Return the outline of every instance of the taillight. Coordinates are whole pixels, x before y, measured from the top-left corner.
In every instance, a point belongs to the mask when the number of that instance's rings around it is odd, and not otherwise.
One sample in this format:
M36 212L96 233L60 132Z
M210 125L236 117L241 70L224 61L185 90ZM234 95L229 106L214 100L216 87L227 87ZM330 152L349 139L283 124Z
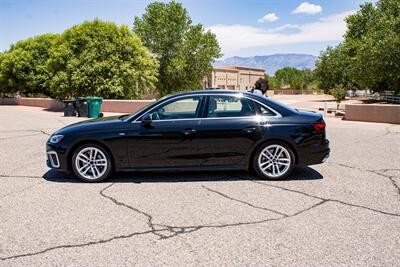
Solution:
M313 126L316 132L320 133L323 132L326 126L325 122L321 122L313 124Z

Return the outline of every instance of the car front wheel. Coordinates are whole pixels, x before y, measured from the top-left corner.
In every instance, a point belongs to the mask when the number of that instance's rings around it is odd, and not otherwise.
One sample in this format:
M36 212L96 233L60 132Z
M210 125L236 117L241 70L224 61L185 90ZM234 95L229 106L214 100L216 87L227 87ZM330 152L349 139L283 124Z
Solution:
M253 161L253 165L254 169L260 177L264 179L275 180L285 179L290 175L293 170L295 163L295 158L294 154L292 150L289 146L282 142L276 141L272 141L264 144L259 147L256 152Z
M103 147L96 144L84 144L79 147L74 153L72 159L72 168L76 176L83 181L88 182L99 182L107 178L111 174L112 170L112 162L109 154Z

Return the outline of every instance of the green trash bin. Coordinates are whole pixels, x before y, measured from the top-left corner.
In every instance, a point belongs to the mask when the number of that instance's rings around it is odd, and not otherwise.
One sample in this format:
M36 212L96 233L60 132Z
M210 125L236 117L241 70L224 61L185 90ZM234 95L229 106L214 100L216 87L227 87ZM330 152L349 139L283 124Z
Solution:
M99 117L100 112L101 110L102 98L100 97L87 97L86 99L88 103L89 114L89 118L95 118Z

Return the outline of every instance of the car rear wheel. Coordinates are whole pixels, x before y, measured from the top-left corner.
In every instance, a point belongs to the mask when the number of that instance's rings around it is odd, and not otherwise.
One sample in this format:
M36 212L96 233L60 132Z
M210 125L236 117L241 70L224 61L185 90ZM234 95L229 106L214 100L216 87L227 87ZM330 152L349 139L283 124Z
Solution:
M74 153L72 159L72 168L76 176L83 181L88 182L99 182L109 177L112 171L112 163L111 158L107 151L101 146L96 144L84 144L79 147Z
M261 178L271 180L278 180L287 178L293 170L295 163L295 157L293 152L291 148L286 144L282 142L276 141L272 141L264 144L260 146L257 150L253 159L253 165L254 169Z

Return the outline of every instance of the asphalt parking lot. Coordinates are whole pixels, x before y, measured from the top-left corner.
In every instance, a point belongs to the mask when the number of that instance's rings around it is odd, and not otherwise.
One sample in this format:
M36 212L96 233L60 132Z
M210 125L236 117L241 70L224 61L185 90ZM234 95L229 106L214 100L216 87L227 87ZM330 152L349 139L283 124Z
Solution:
M288 181L264 181L247 172L144 173L115 174L111 180L98 184L85 184L70 175L50 171L45 165L45 143L51 132L80 119L63 117L60 113L42 111L38 108L0 105L0 266L43 265L97 265L101 266L152 265L244 265L327 266L349 265L400 266L400 125L343 121L332 117L327 118L327 133L331 143L332 155L326 163L305 168L297 168ZM315 107L315 99L304 99L288 102L303 107Z

